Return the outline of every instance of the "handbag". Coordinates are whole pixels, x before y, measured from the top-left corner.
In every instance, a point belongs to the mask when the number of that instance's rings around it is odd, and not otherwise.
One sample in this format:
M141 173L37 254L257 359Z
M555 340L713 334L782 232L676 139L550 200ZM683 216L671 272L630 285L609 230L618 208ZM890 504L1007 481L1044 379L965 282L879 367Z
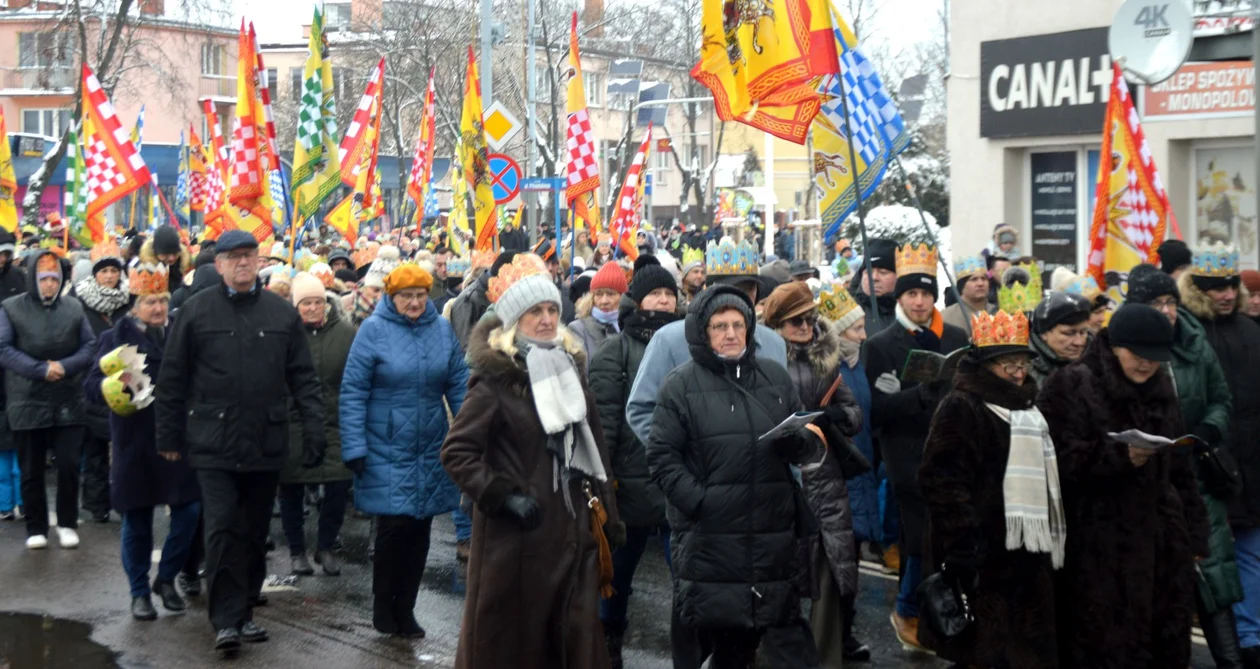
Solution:
M916 591L919 606L921 623L926 624L933 635L944 641L952 640L964 633L974 621L965 592L951 584L945 577L943 569L924 579Z
M1220 445L1202 444L1195 448L1193 457L1197 471L1208 493L1219 499L1227 500L1242 492L1242 477L1237 463L1228 449Z

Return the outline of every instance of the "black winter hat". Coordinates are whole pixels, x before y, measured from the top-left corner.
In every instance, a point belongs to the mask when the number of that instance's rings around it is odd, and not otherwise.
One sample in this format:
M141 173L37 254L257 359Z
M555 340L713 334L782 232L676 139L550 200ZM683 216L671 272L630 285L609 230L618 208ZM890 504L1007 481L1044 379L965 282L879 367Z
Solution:
M137 234L132 237L128 246L128 250L130 257L137 257L145 241L144 235Z
M1033 313L1033 326L1036 334L1044 334L1058 325L1076 325L1088 321L1091 314L1092 304L1088 299L1081 295L1062 291L1052 291L1036 307Z
M633 264L633 272L635 276L642 268L649 266L660 266L660 260L650 253L643 253L636 258Z
M179 234L175 229L166 225L162 225L153 233L153 250L156 255L173 254L178 254L181 249L181 242Z
M212 247L203 247L194 260L194 269L207 265L213 264L215 257L215 247L211 246Z
M1165 241L1156 249L1160 259L1160 271L1169 274L1181 267L1192 264L1193 260L1192 252L1183 240L1171 239Z
M10 254L14 253L16 246L16 238L13 233L6 230L0 229L0 252L9 252Z
M94 262L92 266L92 272L93 276L106 267L113 267L121 271L125 270L122 259L116 256L103 256Z
M896 258L898 247L896 240L877 238L868 240L867 256L869 257L872 268L879 268L891 271L896 271Z
M676 293L678 286L672 274L658 264L645 267L635 272L630 287L630 295L636 306L655 289L662 288L668 288Z
M1181 297L1176 282L1172 277L1153 265L1144 263L1136 266L1130 270L1127 281L1128 285L1126 300L1133 303L1146 304L1162 296L1170 295L1180 301Z
M590 285L595 272L588 271L581 274L573 280L569 290L569 300L575 303L579 300L586 294L590 292Z
M334 274L335 279L345 282L352 282L357 283L360 279L358 275L354 270L343 268L338 270Z
M497 276L501 267L506 264L510 264L516 255L516 251L501 251L491 266L490 272L490 276L493 277Z
M898 277L895 284L894 297L899 298L905 293L912 289L920 289L927 290L932 296L934 301L939 298L939 290L937 281L935 277L927 274L915 273Z
M1107 330L1109 342L1112 346L1126 348L1138 356L1150 361L1167 362L1171 360L1171 350L1174 339L1174 329L1169 319L1149 305L1127 302L1112 314Z

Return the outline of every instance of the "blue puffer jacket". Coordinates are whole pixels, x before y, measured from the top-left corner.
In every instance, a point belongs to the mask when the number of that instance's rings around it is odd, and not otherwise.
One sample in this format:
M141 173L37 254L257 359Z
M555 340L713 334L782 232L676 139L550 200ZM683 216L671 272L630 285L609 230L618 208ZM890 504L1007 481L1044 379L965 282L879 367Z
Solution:
M413 322L398 312L389 296L384 296L358 331L348 357L341 386L340 411L343 461L366 457L364 474L355 478L355 504L362 512L373 515L405 515L421 519L453 511L459 504L460 493L441 465L438 455L449 425L443 398L457 414L464 400L469 372L452 325L440 317L431 300L420 318Z
M848 480L850 506L853 516L855 535L859 541L883 543L883 535L878 498L879 476L873 471ZM871 463L876 462L870 426L872 396L864 367L860 361L853 369L842 361L840 371L844 383L853 393L863 413L863 429L853 437L856 446Z

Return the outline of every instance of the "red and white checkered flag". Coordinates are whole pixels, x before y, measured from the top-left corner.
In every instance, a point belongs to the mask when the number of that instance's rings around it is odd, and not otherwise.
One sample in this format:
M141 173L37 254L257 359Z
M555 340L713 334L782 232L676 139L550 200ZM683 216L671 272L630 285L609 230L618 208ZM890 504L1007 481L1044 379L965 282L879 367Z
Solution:
M106 208L132 192L148 185L151 180L150 172L130 138L129 130L123 128L107 95L91 69L84 64L82 88L84 95L83 114L86 122L82 142L84 149L83 157L88 195L87 216L89 221L103 216Z
M577 11L572 14L570 41L570 77L567 90L566 163L567 184L566 197L575 214L590 225L592 234L600 231L601 223L597 200L600 181L595 139L587 109L578 46L577 23Z
M340 163L343 167L341 174L342 183L352 188L356 186L358 175L367 163L362 160L363 152L371 149L364 140L368 134L366 130L372 123L371 117L374 112L379 114L382 107L382 85L385 67L385 60L383 56L373 70L364 93L355 111L351 121L342 140L339 151Z
M639 219L639 212L642 207L645 177L643 173L650 149L652 127L649 123L645 137L629 168L617 201L617 209L610 227L623 252L632 259L637 259L638 251L635 241Z

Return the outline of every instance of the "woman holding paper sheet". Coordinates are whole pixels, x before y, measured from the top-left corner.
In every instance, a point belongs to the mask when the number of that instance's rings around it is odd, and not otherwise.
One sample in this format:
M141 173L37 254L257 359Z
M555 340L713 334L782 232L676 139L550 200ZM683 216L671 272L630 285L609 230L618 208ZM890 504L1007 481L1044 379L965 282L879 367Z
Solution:
M1182 417L1170 375L1160 363L1170 361L1175 332L1166 317L1147 305L1127 303L1115 312L1108 327L1092 340L1080 360L1055 373L1043 384L1037 405L1048 421L1057 456L1069 537L1064 568L1056 574L1057 631L1061 666L1103 668L1132 667L1182 669L1189 666L1191 617L1194 610L1194 557L1208 555L1208 523L1188 456L1168 450L1144 450L1115 442L1108 434L1133 429L1174 439L1183 432Z
M112 411L109 416L111 443L111 506L122 515L121 549L123 566L129 580L132 600L131 611L136 620L154 620L158 615L151 602L151 591L156 591L165 609L176 614L186 607L173 583L184 565L196 531L200 510L200 490L194 473L186 459L169 460L160 455L156 446L155 409L149 406L125 416ZM169 298L166 267L158 265L142 264L131 269L129 287L135 298L131 313L98 337L97 358L104 357L122 346L134 346L144 357L144 372L153 383L159 374L166 340ZM170 530L163 546L156 580L150 585L148 578L154 542L153 517L157 506L170 506ZM88 402L101 406L119 399L113 388L101 387L107 379L99 363L92 366L82 386Z

